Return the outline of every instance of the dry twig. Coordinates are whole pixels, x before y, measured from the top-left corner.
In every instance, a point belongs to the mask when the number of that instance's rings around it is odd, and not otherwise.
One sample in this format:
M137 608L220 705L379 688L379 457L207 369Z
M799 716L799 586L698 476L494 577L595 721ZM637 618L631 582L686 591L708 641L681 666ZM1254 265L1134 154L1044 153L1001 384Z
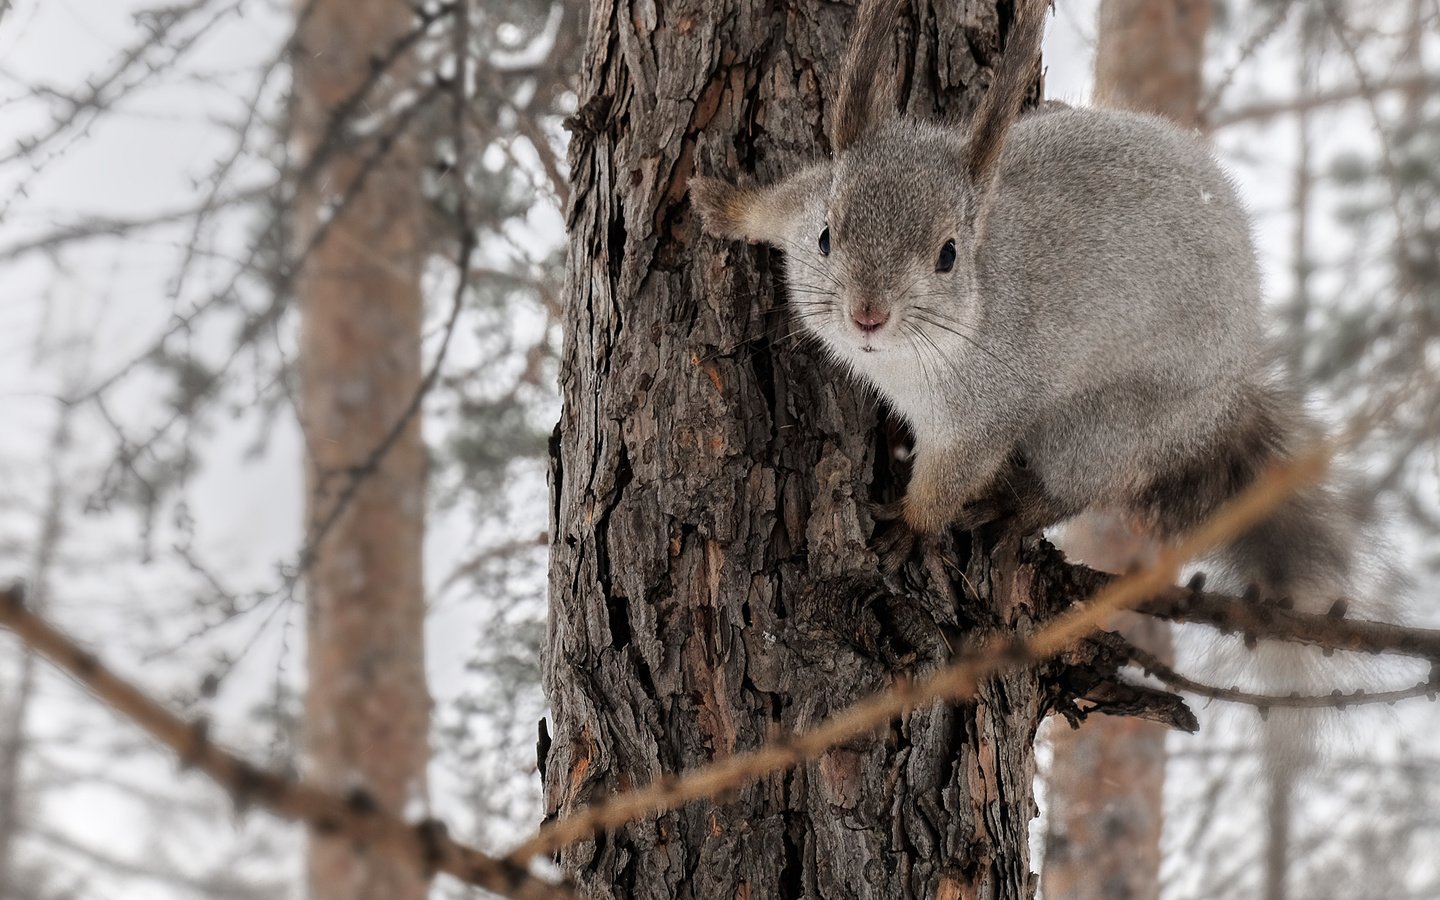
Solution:
M1270 708L1330 708L1342 710L1350 707L1383 703L1392 704L1399 700L1425 696L1434 700L1440 687L1437 672L1432 670L1430 678L1407 688L1385 691L1369 691L1359 690L1349 693L1336 690L1327 695L1308 696L1295 693L1284 695L1261 694L1243 691L1237 688L1224 688L1202 683L1181 674L1152 654L1132 646L1129 651L1132 662L1153 677L1175 690L1214 699L1257 707L1263 716Z
M449 837L442 823L430 819L413 825L377 807L365 793L344 797L256 767L219 747L209 739L204 722L186 722L132 684L108 670L99 659L26 608L19 589L0 589L0 623L33 649L179 756L182 764L200 770L231 793L238 806L256 804L285 819L304 823L317 832L341 835L377 852L430 872L444 872L466 883L518 900L550 900L575 897L570 888L545 882L510 860L495 859Z

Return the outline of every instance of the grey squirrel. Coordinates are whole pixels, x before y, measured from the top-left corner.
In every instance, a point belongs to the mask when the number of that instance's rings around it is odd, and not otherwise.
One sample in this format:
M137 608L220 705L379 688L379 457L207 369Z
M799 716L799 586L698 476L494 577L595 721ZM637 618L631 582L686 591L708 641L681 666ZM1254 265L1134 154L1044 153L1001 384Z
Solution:
M1155 116L1102 109L1065 109L1018 115L1037 73L1047 0L1021 0L999 68L974 117L958 126L903 118L877 82L895 19L909 0L864 0L842 72L830 133L833 156L768 187L737 187L699 175L690 181L691 198L710 234L783 248L791 307L833 358L879 392L910 426L916 439L914 468L888 548L887 565L896 566L909 553L907 534L929 535L955 524L971 529L1008 515L1026 532L1050 526L1093 506L1124 512L1163 540L1191 530L1287 454L1304 449L1314 425L1273 373L1250 223L1230 182L1202 140ZM1217 562L1240 585L1321 613L1350 588L1356 518L1334 485L1306 490L1222 551Z

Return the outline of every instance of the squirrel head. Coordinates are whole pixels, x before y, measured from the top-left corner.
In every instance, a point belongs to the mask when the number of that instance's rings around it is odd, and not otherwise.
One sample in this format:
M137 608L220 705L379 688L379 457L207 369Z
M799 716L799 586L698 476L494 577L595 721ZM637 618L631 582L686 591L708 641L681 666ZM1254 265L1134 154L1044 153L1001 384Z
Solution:
M1035 75L1046 0L1023 0L1000 66L974 117L959 129L900 116L890 91L877 89L876 79L889 48L892 23L909 0L865 0L857 14L859 24L845 59L830 133L834 157L765 187L738 187L712 178L692 177L689 191L708 234L772 245L785 251L790 302L798 317L836 350L867 352L935 344L937 333L970 331L977 316L976 258L1004 141Z
M784 250L789 302L797 317L835 349L863 353L887 350L927 339L916 333L965 327L975 306L975 258L983 190L956 174L962 171L965 147L951 130L894 116L888 122L864 134L832 163L817 164L765 188L738 188L710 178L693 178L690 191L708 232L718 236L767 244Z

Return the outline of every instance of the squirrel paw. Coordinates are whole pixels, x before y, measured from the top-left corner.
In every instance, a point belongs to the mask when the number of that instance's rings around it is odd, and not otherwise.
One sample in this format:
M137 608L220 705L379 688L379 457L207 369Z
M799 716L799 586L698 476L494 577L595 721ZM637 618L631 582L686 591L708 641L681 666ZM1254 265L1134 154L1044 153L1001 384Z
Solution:
M918 554L928 554L940 543L935 534L913 522L913 510L908 510L904 498L895 502L871 505L870 512L875 521L892 523L874 541L873 548L879 556L883 571L893 574ZM1005 517L1007 511L995 500L987 498L971 502L963 507L953 524L965 530L973 530ZM958 569L958 561L945 560L949 567Z
M897 516L893 524L878 536L873 543L873 548L879 557L882 570L890 574L897 572L913 557L922 543L919 535Z
M893 574L900 569L920 551L924 551L930 542L925 534L917 530L910 522L906 514L906 505L903 498L895 502L870 505L870 513L876 521L891 524L875 538L872 546L879 557L883 571Z

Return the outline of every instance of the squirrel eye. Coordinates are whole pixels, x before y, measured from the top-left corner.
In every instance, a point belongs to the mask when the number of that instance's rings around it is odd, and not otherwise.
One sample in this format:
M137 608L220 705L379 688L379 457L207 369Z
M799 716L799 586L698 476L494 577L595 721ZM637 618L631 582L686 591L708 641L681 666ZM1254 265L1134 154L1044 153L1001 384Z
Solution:
M818 243L819 248L822 255L828 256L830 252L830 233L827 225L822 230L819 236Z
M956 257L956 250L954 240L948 240L941 248L936 264L936 272L949 272L953 267Z

